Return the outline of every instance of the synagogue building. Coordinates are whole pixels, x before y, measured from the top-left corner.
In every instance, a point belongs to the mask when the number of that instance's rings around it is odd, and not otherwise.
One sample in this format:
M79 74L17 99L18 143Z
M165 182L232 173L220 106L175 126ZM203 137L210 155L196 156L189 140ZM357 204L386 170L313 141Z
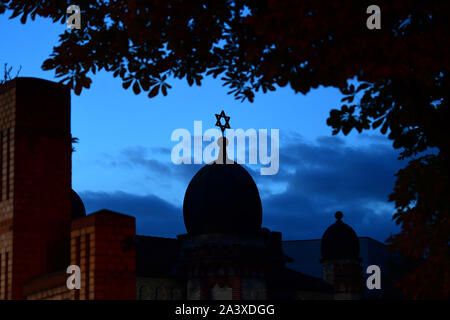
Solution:
M133 300L138 299L234 299L238 300L291 299L350 299L381 298L389 296L392 282L389 266L391 258L382 243L367 237L359 237L340 212L330 217L330 226L325 230L322 239L283 241L281 232L268 230L262 226L263 209L257 185L245 168L236 163L226 164L216 161L201 168L193 177L186 189L182 213L187 232L172 239L136 234L136 224L133 216L104 209L87 215L81 198L71 187L71 168L72 140L70 124L71 106L70 90L56 83L36 78L17 78L0 85L0 299L70 299L74 300L119 299ZM381 290L367 290L365 268L372 264L379 265L383 273ZM81 273L81 288L70 290L67 285L69 264L79 266ZM225 139L221 139L222 148L219 157L226 157Z

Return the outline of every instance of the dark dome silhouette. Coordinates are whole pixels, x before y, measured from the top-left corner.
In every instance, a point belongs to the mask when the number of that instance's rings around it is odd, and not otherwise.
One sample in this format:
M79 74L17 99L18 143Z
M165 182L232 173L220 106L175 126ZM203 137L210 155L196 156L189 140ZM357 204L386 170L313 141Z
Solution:
M183 208L184 222L188 233L192 234L213 233L252 233L257 232L261 229L262 217L262 209L260 197L258 189L251 175L240 165L236 163L228 164L221 164L216 162L206 165L197 172L189 184L185 194Z
M321 245L321 249L322 259L359 259L359 240L354 230L348 225L342 221L343 213L339 211L334 215L337 221L329 227L322 236Z
M77 193L72 189L71 192L71 203L72 215L72 219L75 219L80 218L86 216L86 212L85 207L81 199Z

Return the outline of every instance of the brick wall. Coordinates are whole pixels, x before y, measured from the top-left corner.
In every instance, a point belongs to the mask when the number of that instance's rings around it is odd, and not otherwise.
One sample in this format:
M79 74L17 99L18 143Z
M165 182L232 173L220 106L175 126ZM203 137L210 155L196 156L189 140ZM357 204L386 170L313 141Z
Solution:
M68 266L69 254L71 170L70 113L70 90L49 81L31 78L17 78L0 86L0 166L1 170L0 193L0 299L24 299L22 288L27 281L42 275Z
M27 299L30 300L71 300L73 296L73 293L68 290L66 285L64 283L64 285L48 289L41 291L28 295L27 294Z
M13 212L13 205L11 185L11 174L14 164L14 160L11 156L11 141L14 136L15 111L16 99L16 89L13 85L7 88L5 84L0 90L0 185L0 299L11 299L12 265L12 242Z
M69 275L65 273L65 269L60 271L56 272L42 276L31 281L24 285L23 291L25 296L27 300L68 300L73 298L73 293L67 287L66 282Z
M131 241L135 234L135 219L136 218L107 210L102 210L82 218L77 219L72 222L71 241L71 264L80 266L81 272L81 290L73 290L75 300L109 299L132 300L136 299L136 259L135 248Z

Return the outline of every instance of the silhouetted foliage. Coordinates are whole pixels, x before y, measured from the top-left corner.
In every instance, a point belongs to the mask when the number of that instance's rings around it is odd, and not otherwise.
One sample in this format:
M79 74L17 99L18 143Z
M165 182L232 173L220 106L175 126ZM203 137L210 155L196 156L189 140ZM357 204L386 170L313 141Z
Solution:
M401 157L410 159L409 164L397 174L398 178L390 200L395 202L397 210L394 219L402 228L402 232L390 239L392 246L418 261L418 266L402 283L407 298L449 297L450 288L448 186L449 134L449 40L448 16L450 1L376 1L381 9L382 30L366 29L366 9L373 1L333 1L299 0L282 1L218 0L211 1L191 0L149 0L77 1L82 11L82 30L68 30L60 36L59 43L43 65L43 70L52 70L78 94L92 83L88 73L104 69L121 78L125 89L132 87L134 93L147 92L149 97L168 93L170 78L185 78L189 85L200 85L205 75L219 77L237 99L253 101L255 91L265 92L289 85L296 92L306 93L320 85L338 87L345 96L339 109L332 110L327 121L334 133L378 129L392 140L394 147L401 150ZM12 17L20 17L22 23L36 16L49 17L55 22L65 22L68 1L33 1L0 1L0 13L7 8L13 10ZM359 84L357 88L347 80L355 77Z
M21 70L21 66L20 66L15 76L13 76L11 75L13 68L12 66L8 66L8 63L5 63L4 66L3 79L0 79L0 84L6 83L6 82L18 77L19 74Z
M75 137L71 137L72 152L75 152L76 150L75 146L73 145L79 143L79 138Z

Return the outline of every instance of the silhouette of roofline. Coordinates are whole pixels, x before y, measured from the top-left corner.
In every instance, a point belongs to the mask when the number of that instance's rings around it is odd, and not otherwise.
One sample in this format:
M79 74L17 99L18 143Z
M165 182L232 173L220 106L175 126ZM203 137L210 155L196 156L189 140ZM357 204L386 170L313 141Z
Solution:
M150 238L159 239L176 240L177 238L168 237L164 237L147 235L136 235L136 237L143 237ZM321 241L320 237L315 239L308 239L288 240L282 240L283 244L285 242L297 242L316 241ZM370 237L366 236L360 236L362 237L358 237L358 239L368 239L376 242L382 245L386 246L386 244L380 241Z
M67 85L64 85L58 82L55 82L50 80L33 77L17 77L7 81L4 83L0 84L0 93L2 93L12 88L17 87L18 83L25 85L39 85L47 87L52 87L52 89L62 91L68 91L70 90Z
M289 240L284 240L281 242L298 242L315 241L321 241L320 237L315 239L307 239ZM380 241L367 236L361 236L357 238L360 239L368 239L377 242L382 245L386 246L386 244Z
M159 239L170 240L177 240L177 238L165 237L156 236L146 235L140 235L136 234L136 237L145 238Z

